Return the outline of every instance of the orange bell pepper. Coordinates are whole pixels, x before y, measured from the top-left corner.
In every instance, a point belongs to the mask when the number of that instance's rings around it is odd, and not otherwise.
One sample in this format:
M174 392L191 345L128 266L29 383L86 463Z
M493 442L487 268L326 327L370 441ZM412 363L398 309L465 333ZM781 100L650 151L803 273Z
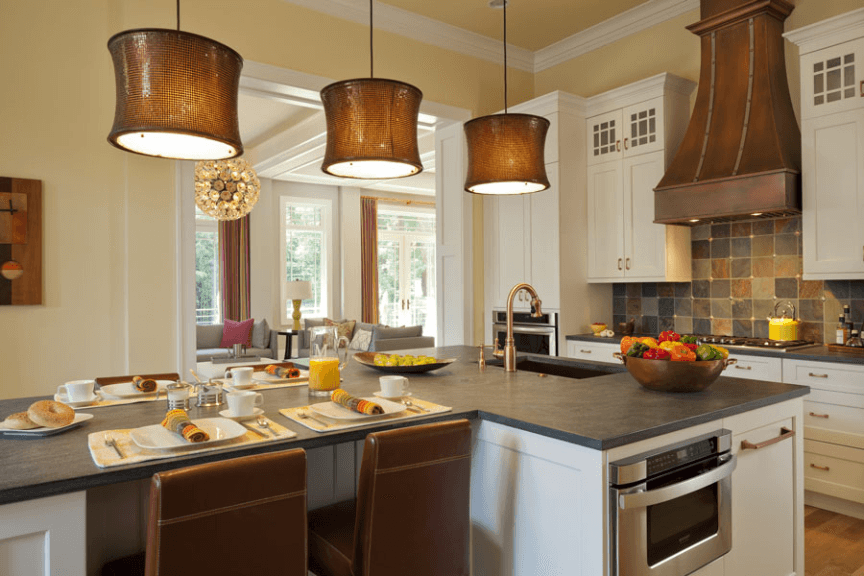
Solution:
M679 346L674 348L670 351L671 361L696 361L696 353L684 346Z
M621 340L620 345L621 353L626 354L632 345L635 340L629 336L624 336Z

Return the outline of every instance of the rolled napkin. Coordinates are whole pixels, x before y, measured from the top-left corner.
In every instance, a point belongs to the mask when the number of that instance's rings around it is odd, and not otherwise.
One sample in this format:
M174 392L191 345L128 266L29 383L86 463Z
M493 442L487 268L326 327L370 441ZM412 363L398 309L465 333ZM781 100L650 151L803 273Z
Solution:
M138 391L147 393L155 391L157 388L157 382L152 379L146 379L140 376L134 376L132 380L133 385Z
M268 365L265 369L265 373L276 376L280 378L296 378L300 376L300 370L294 367L285 367L274 365Z
M171 431L179 434L188 441L193 443L206 441L210 439L207 433L192 423L184 409L173 409L168 412L160 425Z
M331 400L351 410L362 414L371 415L375 415L384 414L384 410L379 404L358 398L352 396L342 389L336 389L331 394Z

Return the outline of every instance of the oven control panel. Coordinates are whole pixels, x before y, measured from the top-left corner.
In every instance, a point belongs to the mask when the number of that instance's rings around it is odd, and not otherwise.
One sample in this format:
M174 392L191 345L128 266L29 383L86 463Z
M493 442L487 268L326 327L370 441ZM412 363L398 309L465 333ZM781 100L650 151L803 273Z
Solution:
M680 448L667 451L651 456L647 460L647 474L651 476L673 469L681 465L699 460L707 456L717 453L717 437L712 437Z

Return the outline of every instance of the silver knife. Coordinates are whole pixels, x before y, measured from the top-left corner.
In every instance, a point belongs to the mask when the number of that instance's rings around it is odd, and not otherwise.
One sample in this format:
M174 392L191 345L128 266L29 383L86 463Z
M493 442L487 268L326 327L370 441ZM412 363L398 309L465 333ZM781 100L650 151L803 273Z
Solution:
M240 424L249 430L263 438L268 438L271 436L265 434L261 431L244 422L241 421Z

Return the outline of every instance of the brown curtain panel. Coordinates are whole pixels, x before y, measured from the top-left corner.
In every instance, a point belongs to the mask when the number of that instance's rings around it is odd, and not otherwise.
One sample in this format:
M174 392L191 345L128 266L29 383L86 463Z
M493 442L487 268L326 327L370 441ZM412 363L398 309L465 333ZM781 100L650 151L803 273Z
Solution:
M377 199L373 198L361 197L361 259L362 321L368 323L378 323L379 313L377 243L378 245L377 222Z
M218 235L222 313L223 319L238 321L247 320L251 314L250 287L250 231L249 216L247 215L239 219L228 221L220 221L218 225Z

